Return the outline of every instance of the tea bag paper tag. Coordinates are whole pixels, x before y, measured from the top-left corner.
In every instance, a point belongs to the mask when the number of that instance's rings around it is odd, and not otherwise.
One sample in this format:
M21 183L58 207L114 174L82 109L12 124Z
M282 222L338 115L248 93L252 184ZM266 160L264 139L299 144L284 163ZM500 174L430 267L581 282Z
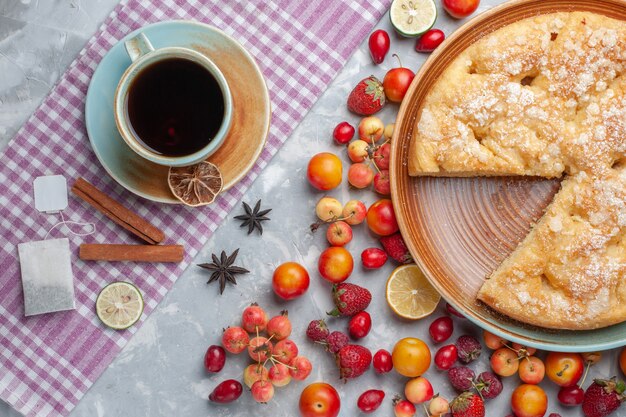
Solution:
M34 189L35 208L39 211L49 213L63 211L68 205L67 182L64 176L60 175L51 175L49 176L41 176L36 178L33 183Z
M30 242L18 244L18 248L21 270L25 309L26 316L58 311L75 309L75 301L72 269L71 265L69 240L66 238Z

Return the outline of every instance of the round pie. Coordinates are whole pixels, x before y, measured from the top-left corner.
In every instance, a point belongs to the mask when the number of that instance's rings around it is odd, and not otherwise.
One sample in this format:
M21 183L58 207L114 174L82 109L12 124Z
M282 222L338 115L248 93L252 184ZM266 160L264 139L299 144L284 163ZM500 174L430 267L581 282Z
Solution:
M516 249L486 280L478 294L478 299L497 311L523 322L549 328L581 330L603 327L626 320L626 77L626 22L587 12L549 13L525 19L492 32L460 53L435 83L424 100L411 141L409 156L409 174L415 176L536 176L548 178L564 177L560 190L542 217Z

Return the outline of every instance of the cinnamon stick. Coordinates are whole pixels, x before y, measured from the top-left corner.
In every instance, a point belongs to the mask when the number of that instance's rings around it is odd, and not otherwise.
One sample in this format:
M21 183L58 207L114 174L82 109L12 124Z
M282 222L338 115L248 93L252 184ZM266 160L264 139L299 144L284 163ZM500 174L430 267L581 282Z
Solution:
M115 244L81 244L79 250L79 258L83 260L100 261L124 261L147 262L182 262L184 255L184 247L181 245L137 245Z
M164 240L165 237L162 231L147 221L107 195L82 178L78 178L70 190L76 195L118 224L148 243L152 244L156 244Z

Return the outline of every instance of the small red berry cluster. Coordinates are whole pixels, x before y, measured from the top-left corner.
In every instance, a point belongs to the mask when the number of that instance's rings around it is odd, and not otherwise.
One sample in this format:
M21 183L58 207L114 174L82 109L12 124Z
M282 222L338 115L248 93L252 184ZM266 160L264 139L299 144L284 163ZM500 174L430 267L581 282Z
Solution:
M243 381L250 390L254 400L260 403L266 403L272 399L275 392L274 387L281 387L290 383L292 379L303 380L307 378L312 370L312 364L305 356L299 355L298 348L295 342L289 339L292 329L292 325L286 310L270 319L266 312L256 303L253 303L242 312L241 326L229 327L223 330L221 346L213 345L209 347L206 353L204 362L205 368L208 372L215 373L220 372L224 366L226 359L226 351L236 355L246 350L253 361L243 372ZM228 379L217 385L209 397L212 402L221 403L226 403L234 401L239 398L243 390L241 383L233 379Z

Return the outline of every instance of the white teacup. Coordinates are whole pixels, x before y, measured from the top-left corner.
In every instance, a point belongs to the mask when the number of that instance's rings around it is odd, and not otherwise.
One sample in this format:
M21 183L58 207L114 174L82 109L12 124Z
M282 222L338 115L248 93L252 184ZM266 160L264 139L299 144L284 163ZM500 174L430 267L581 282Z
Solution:
M131 59L132 63L122 76L116 90L114 100L114 115L117 127L123 139L133 151L144 158L160 165L173 166L185 166L194 164L204 160L218 149L223 142L230 128L232 116L232 97L225 77L216 65L204 55L194 50L181 47L168 47L155 49L144 34L141 33L135 37L125 42L126 49ZM188 154L181 154L173 153L169 155L163 152L159 152L148 145L150 138L141 138L133 127L129 113L129 93L133 87L133 83L144 70L152 65L172 58L188 60L206 69L207 77L212 77L219 87L223 101L223 116L215 134L201 136L214 136L196 139L195 148L199 148ZM153 123L160 123L158 119Z

